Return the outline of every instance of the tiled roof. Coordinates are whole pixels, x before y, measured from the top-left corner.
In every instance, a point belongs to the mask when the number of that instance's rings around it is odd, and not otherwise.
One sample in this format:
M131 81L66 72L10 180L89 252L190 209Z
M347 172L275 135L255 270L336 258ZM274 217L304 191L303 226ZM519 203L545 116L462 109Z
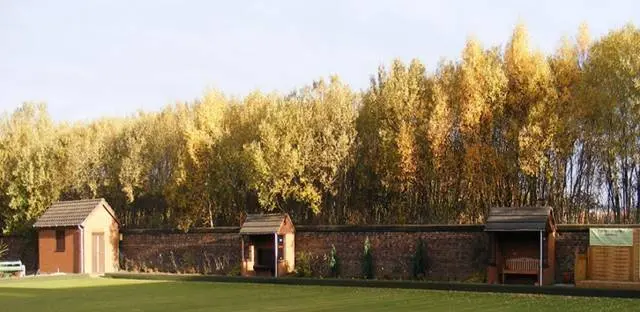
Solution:
M485 231L545 231L547 228L547 223L551 221L551 226L554 226L552 210L550 207L540 206L530 206L528 207L497 207L490 209L489 215L486 222Z
M90 215L93 210L100 205L105 205L105 207L113 216L113 211L109 207L105 200L101 198L96 199L79 200L67 201L61 201L53 203L37 221L34 225L34 227L51 227L74 226L82 224L86 218Z
M263 234L273 234L279 232L280 228L288 217L286 214L248 214L247 217L240 230L240 234L252 235Z

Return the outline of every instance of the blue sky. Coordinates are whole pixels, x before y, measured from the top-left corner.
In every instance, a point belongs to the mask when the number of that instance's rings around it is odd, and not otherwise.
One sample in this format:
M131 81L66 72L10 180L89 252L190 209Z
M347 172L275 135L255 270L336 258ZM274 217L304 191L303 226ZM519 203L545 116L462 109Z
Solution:
M629 22L639 24L640 2L636 1L295 1L180 1L150 0L66 1L0 0L0 112L11 112L24 101L45 101L55 120L88 120L103 116L126 116L139 109L156 110L170 103L198 98L207 88L215 87L230 95L241 96L253 90L287 92L321 77L336 74L356 89L366 88L370 77L379 65L389 64L393 58L408 60L418 57L431 71L442 58L457 59L467 37L473 35L487 45L504 45L518 20L527 23L533 46L548 53L554 50L562 36L574 36L581 21L588 22L593 36L600 36Z

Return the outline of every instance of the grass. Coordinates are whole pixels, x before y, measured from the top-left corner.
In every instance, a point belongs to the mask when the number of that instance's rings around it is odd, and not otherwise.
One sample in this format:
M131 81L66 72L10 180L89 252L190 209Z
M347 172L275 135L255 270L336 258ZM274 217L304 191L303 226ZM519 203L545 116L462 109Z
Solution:
M67 312L84 311L264 311L434 311L640 311L640 300L529 295L453 292L413 290L278 285L260 284L150 281L83 277L79 278L47 278L0 281L0 310L28 312L61 311Z

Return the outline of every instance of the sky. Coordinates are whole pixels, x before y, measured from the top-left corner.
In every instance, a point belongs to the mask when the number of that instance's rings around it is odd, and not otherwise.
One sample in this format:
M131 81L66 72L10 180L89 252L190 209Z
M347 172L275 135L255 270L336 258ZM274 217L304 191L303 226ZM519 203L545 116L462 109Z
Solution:
M563 36L573 37L582 21L588 23L592 36L599 37L630 22L640 27L640 1L472 1L331 1L276 1L116 0L96 1L86 0L66 1L0 0L0 112L12 112L25 101L45 102L52 117L58 121L86 121L101 117L118 117L130 115L139 110L156 111L168 104L196 99L208 89L216 88L231 96L242 96L254 90L288 92L323 77L338 75L355 90L365 89L371 76L380 65L388 65L395 57L407 61L417 57L432 71L441 59L458 59L467 38L474 35L486 46L505 45L518 21L525 23L529 31L532 47L552 54Z

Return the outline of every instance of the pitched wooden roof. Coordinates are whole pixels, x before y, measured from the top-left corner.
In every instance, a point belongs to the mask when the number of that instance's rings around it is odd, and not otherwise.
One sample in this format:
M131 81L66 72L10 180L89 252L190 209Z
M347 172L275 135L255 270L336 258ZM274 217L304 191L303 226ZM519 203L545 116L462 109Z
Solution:
M555 230L555 223L553 219L552 208L544 206L529 206L527 207L497 207L490 209L489 215L486 222L485 231L545 231L548 229Z
M251 235L274 234L274 233L283 234L286 232L292 232L293 226L289 217L287 214L249 214L240 229L240 234L247 235Z
M76 226L81 225L84 221L96 208L101 207L105 209L116 219L115 214L111 208L103 198L99 198L95 199L78 200L68 201L60 201L53 203L37 221L33 226L38 228L47 227L57 227Z

